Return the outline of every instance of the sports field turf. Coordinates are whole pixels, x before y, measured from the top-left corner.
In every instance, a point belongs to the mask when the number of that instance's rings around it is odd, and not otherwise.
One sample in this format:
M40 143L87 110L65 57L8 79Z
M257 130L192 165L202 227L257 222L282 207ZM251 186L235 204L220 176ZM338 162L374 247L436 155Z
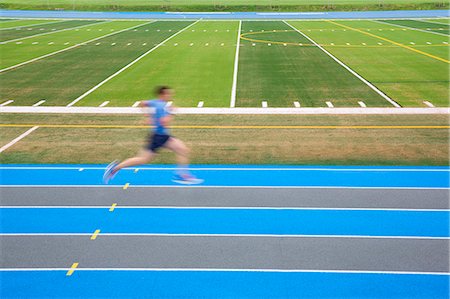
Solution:
M1 103L12 100L9 105L29 106L44 100L40 105L111 106L132 106L138 101L152 97L152 90L155 85L168 84L176 90L176 106L230 107L235 94L235 107L261 107L265 101L268 107L294 107L294 101L304 107L360 107L361 103L369 107L393 107L397 104L406 107L425 107L424 100L441 107L448 107L449 28L447 19L429 20L287 21L58 21L46 20L39 24L19 23L24 27L0 30L1 45L0 80ZM0 23L4 24L23 21L8 20ZM236 91L232 88L236 77ZM240 47L236 46L240 34Z

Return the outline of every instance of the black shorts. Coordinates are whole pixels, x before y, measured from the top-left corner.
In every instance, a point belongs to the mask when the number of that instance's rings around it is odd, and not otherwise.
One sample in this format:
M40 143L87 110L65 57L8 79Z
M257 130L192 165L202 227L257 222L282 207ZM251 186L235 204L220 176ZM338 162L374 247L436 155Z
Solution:
M149 136L149 140L147 145L147 149L151 151L156 153L157 152L159 148L163 147L171 137L170 135L163 135L157 134L153 134Z

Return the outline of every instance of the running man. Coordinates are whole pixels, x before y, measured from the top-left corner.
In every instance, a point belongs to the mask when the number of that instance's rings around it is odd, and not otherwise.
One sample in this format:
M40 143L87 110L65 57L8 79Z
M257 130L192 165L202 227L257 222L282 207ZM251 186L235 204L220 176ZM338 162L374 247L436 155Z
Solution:
M142 101L139 106L143 108L148 107L155 109L153 114L149 115L150 124L153 124L153 130L145 147L137 156L127 159L119 163L116 160L109 164L105 171L103 178L106 185L122 168L147 164L154 158L160 148L166 148L174 152L177 156L178 168L172 181L183 184L198 184L204 182L191 174L188 169L189 163L189 148L180 140L171 136L168 127L173 117L171 111L172 107L168 103L172 97L172 90L166 86L156 88L156 93L158 98L154 100Z

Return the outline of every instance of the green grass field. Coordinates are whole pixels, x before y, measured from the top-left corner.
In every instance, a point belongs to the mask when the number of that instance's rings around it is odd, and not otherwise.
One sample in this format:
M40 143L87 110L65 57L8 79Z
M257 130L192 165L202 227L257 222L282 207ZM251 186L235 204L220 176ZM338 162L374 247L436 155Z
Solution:
M64 106L72 103L78 106L97 106L101 105L130 107L138 101L152 97L154 85L164 84L172 86L176 91L176 106L196 107L200 101L206 107L230 107L233 91L233 74L237 65L236 107L261 107L264 100L269 107L294 107L294 102L299 102L302 107L326 107L329 101L336 107L359 107L361 101L368 107L394 107L388 98L405 107L425 107L424 100L438 107L448 107L449 61L449 30L448 19L426 20L298 21L209 21L95 21L9 20L1 22L0 39L0 102L15 101L8 105L28 106L44 100L43 106ZM235 65L236 46L240 35L239 59Z
M448 8L448 2L440 0L371 0L367 1L359 0L249 0L245 1L241 0L125 0L50 0L0 0L0 7L10 9L55 9L78 10L96 10L149 11L257 11L298 11L302 10L306 11L317 10L368 10L381 9L385 10L392 9L425 9Z

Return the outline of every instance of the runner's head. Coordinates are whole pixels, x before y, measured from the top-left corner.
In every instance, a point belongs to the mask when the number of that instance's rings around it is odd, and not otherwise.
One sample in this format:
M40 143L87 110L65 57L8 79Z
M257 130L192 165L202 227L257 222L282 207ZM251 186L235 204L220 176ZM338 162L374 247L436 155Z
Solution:
M167 86L160 86L156 88L156 96L160 99L166 101L170 101L172 97L173 92L171 88Z

